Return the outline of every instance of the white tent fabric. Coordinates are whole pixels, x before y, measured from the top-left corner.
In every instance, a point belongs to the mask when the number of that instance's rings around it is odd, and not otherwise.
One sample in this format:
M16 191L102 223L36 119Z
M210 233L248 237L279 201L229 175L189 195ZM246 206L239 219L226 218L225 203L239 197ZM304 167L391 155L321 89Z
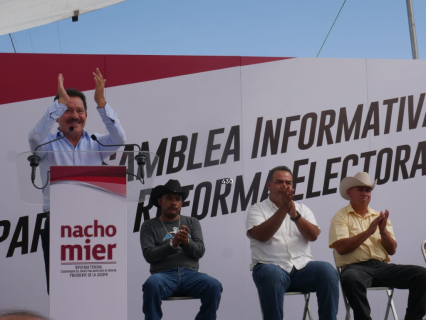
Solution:
M11 33L49 23L55 21L68 18L74 16L77 10L79 15L85 13L124 1L126 0L0 0L0 35Z

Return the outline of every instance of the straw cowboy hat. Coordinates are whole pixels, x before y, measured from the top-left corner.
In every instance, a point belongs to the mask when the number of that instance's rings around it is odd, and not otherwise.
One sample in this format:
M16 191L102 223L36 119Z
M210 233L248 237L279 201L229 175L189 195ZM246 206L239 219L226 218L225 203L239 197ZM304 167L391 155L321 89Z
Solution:
M182 201L183 201L187 198L189 194L189 190L186 190L182 188L179 181L177 180L170 179L165 185L160 185L156 187L152 190L150 198L150 202L156 207L160 207L158 203L158 198L159 198L166 194L178 194L182 196Z
M373 184L371 184L371 182L369 174L365 172L358 172L355 176L351 177L347 177L342 180L340 184L340 193L343 198L347 200L351 200L350 199L346 192L349 189L353 187L362 186L369 187L373 190L375 187L377 183L377 179L375 180Z

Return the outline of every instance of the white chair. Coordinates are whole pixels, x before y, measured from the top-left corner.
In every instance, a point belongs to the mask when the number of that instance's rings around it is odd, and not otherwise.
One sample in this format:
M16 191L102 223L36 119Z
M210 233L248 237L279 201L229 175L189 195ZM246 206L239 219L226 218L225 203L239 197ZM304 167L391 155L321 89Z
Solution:
M172 296L174 295L170 296L166 298L162 299L162 301L172 301L187 300L198 299L200 298L196 298L191 296Z
M389 312L391 308L393 314L394 320L398 320L398 318L394 304L393 299L394 288L386 287L371 287L366 289L368 290L366 291L381 290L385 290L387 294L388 298L388 300L384 319L387 320L388 318ZM337 266L335 258L335 254L337 254L337 253L334 249L333 251L333 255L337 271L338 271L339 279L340 284L344 303L346 308L346 315L345 320L351 320L350 307L349 303L343 290L341 283L341 268Z
M426 239L422 244L421 249L426 263Z
M301 319L305 320L306 318L307 313L308 315L310 320L312 320L312 317L309 305L310 293L298 292L287 292L286 291L285 296L296 295L303 295L305 299L305 304L303 312L303 318ZM262 307L261 307L262 319L264 319L264 317ZM258 290L258 294L260 306L261 306L259 292Z

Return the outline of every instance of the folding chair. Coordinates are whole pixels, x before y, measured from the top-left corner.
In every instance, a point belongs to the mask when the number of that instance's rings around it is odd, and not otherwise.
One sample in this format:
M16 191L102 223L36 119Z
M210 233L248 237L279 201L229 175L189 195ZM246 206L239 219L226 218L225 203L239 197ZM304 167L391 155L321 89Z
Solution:
M312 317L309 305L310 293L298 292L287 292L286 291L285 296L290 295L304 295L305 300L305 304L303 314L303 318L301 319L305 320L306 318L307 313L308 315L310 320L312 320ZM258 290L258 296L260 305L261 307L260 299L260 295ZM264 317L262 308L261 306L262 319L264 319Z
M426 239L422 244L421 249L426 263Z
M196 298L191 296L173 296L173 295L166 298L162 299L162 301L172 301L187 300L198 299L200 298Z
M392 309L394 320L398 320L398 318L394 304L393 299L394 288L386 287L371 287L366 289L368 290L366 291L384 290L386 291L388 298L388 300L384 320L388 320L389 310ZM352 320L350 312L350 306L342 287L341 278L341 268L337 266L335 255L337 253L334 249L333 252L333 257L335 262L336 268L338 272L339 278L343 299L346 309L346 315L345 320Z

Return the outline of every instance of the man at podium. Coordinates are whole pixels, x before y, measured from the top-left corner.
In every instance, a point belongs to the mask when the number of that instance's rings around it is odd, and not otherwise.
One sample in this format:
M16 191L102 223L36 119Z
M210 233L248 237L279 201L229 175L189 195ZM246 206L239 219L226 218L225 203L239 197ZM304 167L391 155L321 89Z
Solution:
M101 165L104 158L110 154L106 153L92 153L88 156L79 151L109 151L113 153L120 147L104 147L92 140L90 136L84 129L88 114L85 94L75 89L70 88L64 89L64 75L58 74L58 93L53 102L45 111L42 117L36 124L29 133L28 138L31 151L37 150L37 154L42 158L40 165L42 184L47 186L43 190L44 198L43 211L48 213L43 233L41 235L47 281L47 289L49 293L49 215L50 211L49 196L49 186L46 182L48 178L47 173L51 165ZM97 105L97 110L109 134L101 135L95 134L99 142L105 145L118 144L125 144L125 133L118 119L117 114L105 100L104 91L106 82L98 68L93 74L95 83L94 99ZM55 123L59 123L56 132L50 133ZM48 151L66 151L56 153Z
M143 311L147 320L162 319L161 300L173 296L189 296L201 299L201 307L195 319L202 320L211 320L216 319L216 314L221 298L222 286L220 282L204 273L199 272L199 260L204 254L205 250L201 226L197 218L179 215L182 205L190 190L184 190L178 180L169 180L166 184L155 187L151 193L150 202L155 206L162 209L160 217L148 220L143 223L140 233L140 240L144 258L150 265L151 275L143 286Z

